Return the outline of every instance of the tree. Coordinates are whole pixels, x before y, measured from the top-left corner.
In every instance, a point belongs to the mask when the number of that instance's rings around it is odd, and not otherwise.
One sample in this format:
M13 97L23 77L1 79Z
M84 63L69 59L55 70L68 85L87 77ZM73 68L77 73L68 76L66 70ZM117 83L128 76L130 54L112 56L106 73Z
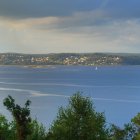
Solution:
M135 134L133 139L136 140L140 140L140 113L138 113L135 117L131 119L131 121L135 128Z
M92 102L89 98L83 97L82 97L80 93L76 93L70 98L69 102L69 106L66 108L60 108L56 119L50 129L47 137L48 139L49 140L90 140L107 140L108 138L108 132L106 128L105 123L106 123L104 113L100 113L96 112Z
M6 117L0 114L0 140L15 140L15 137L16 135L14 122L9 123L7 119L5 118Z
M17 133L17 139L20 140L26 140L27 137L30 133L30 129L29 124L31 121L30 115L30 111L29 108L28 108L31 102L28 100L26 101L25 106L26 107L21 108L23 107L21 107L17 104L15 104L15 100L10 96L6 97L8 98L5 98L3 103L12 114L13 117L16 123Z
M38 123L37 120L32 120L30 124L30 128L32 131L30 135L28 135L27 140L46 140L46 132L45 127L41 124Z
M133 118L132 118L130 123L126 124L125 124L123 128L121 128L113 124L112 125L110 128L110 134L109 132L110 136L110 139L113 140L140 140L140 113L139 113Z
M110 140L132 140L134 138L135 132L135 128L133 124L131 123L127 123L129 124L125 124L124 127L125 128L121 128L113 124L112 125L110 129L110 134L109 132L110 136Z

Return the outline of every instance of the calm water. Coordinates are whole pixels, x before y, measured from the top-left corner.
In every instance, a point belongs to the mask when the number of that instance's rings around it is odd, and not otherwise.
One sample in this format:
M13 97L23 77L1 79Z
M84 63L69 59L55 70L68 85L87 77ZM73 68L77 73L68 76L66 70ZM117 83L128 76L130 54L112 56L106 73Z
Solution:
M59 106L66 106L68 102L68 97L77 91L82 91L84 96L88 96L92 98L97 111L105 112L106 117L108 123L114 123L121 126L125 123L129 122L131 118L135 116L140 110L140 66L128 66L106 67L99 67L95 71L95 67L83 66L57 66L46 68L34 68L18 67L0 66L0 113L4 114L10 119L10 115L3 105L3 99L9 94L13 96L19 104L23 104L26 100L26 99L30 99L32 102L31 108L33 117L38 119L41 122L48 127L52 121L56 116Z

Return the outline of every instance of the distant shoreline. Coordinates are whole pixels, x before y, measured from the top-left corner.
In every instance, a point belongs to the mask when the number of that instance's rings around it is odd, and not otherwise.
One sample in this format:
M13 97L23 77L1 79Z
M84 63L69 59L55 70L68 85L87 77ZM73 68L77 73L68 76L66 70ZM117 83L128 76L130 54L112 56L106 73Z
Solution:
M26 54L8 53L0 53L0 65L8 65L12 66L14 65L18 66L35 67L44 67L60 65L69 66L107 66L126 65L140 65L140 54L131 54L105 53L78 53L80 54L74 53L69 53L51 54Z
M6 67L4 66L11 67L15 67L30 68L34 69L45 68L53 68L61 66L69 67L73 66L71 67L76 67L80 66L85 67L118 67L122 66L123 67L124 66L125 67L129 66L130 67L140 66L140 65L97 65L93 66L85 65L0 65L0 67Z

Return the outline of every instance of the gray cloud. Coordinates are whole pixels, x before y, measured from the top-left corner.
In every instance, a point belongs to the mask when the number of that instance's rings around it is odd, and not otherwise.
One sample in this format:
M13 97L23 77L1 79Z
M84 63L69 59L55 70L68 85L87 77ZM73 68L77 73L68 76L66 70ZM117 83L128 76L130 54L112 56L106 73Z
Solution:
M0 16L12 18L18 18L16 19L27 18L45 17L52 16L56 17L61 16L67 16L71 15L76 12L95 11L93 10L102 9L110 14L111 17L118 18L139 18L140 16L140 7L139 9L140 1L138 0L0 0Z
M98 2L98 0L90 1L92 0L70 0L72 1L66 0L25 0L21 1L17 0L0 0L0 15L2 16L14 18L21 18L38 17L55 16L64 16L71 15L73 12L78 11L86 11L94 9L96 9L96 7L98 7L101 2Z
M5 52L12 52L37 53L64 52L130 52L140 52L139 46L140 42L139 40L140 32L139 34L140 24L140 7L139 9L140 1L138 0L0 0L0 51Z

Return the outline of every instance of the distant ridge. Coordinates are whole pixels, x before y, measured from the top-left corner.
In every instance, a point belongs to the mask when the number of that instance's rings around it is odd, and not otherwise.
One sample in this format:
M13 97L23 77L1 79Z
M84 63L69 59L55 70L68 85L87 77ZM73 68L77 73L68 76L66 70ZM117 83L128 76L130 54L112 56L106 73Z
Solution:
M140 65L140 54L134 53L60 53L42 54L31 54L13 53L0 53L0 65L88 65L92 66L105 65Z

